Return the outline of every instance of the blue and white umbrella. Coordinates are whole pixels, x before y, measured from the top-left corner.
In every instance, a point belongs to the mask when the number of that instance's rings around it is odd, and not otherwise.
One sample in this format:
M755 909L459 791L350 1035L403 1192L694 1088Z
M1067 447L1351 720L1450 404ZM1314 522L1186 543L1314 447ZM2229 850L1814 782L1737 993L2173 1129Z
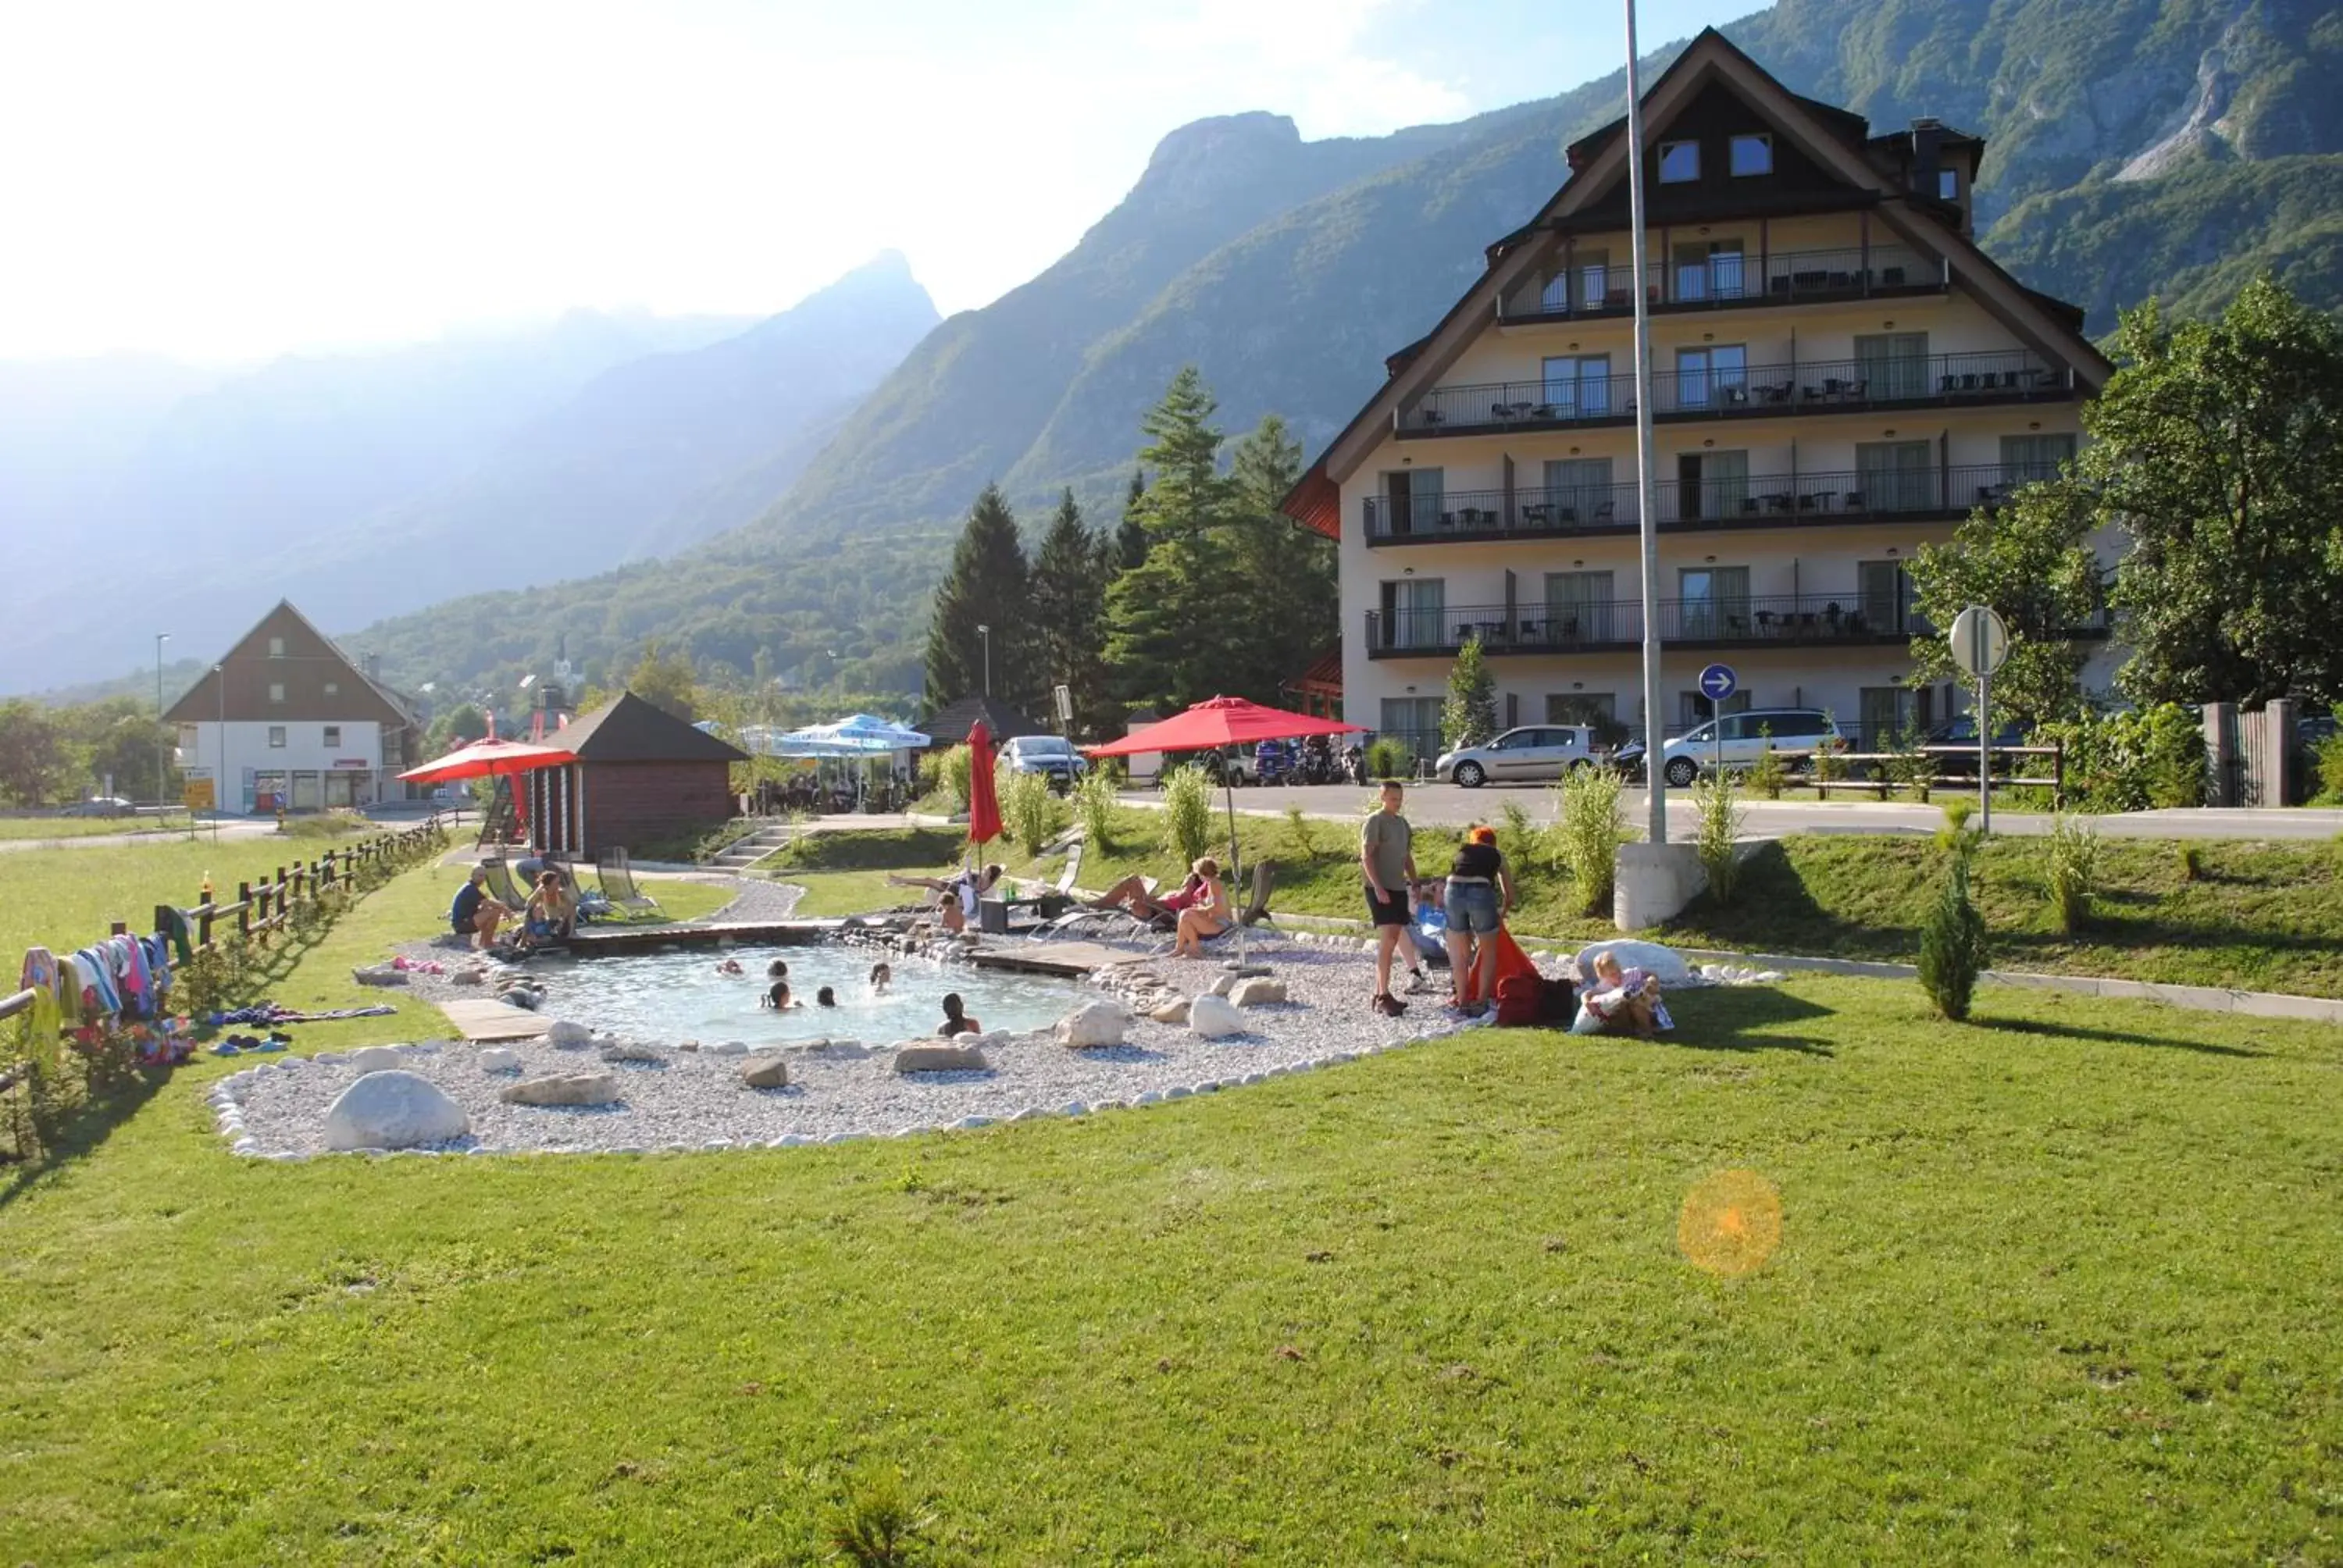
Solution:
M876 755L930 746L930 738L884 718L869 714L855 714L833 722L787 732L780 739L783 742L811 747L835 747L842 749L828 754Z

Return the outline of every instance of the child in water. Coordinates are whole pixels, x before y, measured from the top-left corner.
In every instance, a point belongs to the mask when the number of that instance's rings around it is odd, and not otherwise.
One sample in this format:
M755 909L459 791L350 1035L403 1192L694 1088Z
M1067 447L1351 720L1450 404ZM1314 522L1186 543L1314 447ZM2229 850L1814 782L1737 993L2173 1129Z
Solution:
M823 1008L832 1008L838 1005L833 988L827 986L822 986L817 991L817 1005Z
M718 973L729 976L739 976L745 972L737 959L727 958L715 966Z
M979 1021L965 1014L963 1000L958 993L949 993L941 999L945 1020L937 1031L941 1038L950 1039L962 1033L982 1033Z
M784 960L775 959L769 963L767 973L768 979L773 980L786 980L789 969L788 963Z
M786 1010L801 1008L801 1004L792 1000L788 983L784 980L775 980L759 1004L779 1010Z
M891 970L890 964L882 961L874 965L870 972L870 985L873 995L886 995L891 984Z

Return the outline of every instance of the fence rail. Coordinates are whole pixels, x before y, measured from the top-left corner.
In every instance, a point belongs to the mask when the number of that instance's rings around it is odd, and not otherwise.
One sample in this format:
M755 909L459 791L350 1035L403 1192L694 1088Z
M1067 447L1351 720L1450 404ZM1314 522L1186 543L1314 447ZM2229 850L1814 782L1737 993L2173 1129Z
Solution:
M1949 286L1949 264L1900 246L1783 252L1721 251L1653 267L1647 287L1651 304L1659 308L1722 308L1941 291ZM1611 264L1605 259L1557 256L1552 271L1503 302L1499 318L1510 324L1624 314L1633 310L1633 276L1629 266Z

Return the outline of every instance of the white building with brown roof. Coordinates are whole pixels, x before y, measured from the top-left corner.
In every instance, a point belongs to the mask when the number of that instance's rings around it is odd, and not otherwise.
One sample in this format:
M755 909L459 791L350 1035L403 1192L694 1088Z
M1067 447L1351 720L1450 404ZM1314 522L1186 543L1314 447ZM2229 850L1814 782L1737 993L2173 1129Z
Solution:
M1824 707L1863 739L1967 706L1950 687L1906 687L1917 618L1905 566L1919 545L1948 539L1960 519L2074 454L2081 408L2112 368L2082 333L2082 311L2025 288L1975 245L1969 201L1984 144L1930 120L1877 136L1861 116L1794 95L1712 29L1678 57L1644 95L1655 521L1666 734L1708 714L1694 678L1715 659L1737 668L1740 707ZM1390 358L1388 380L1286 498L1288 515L1339 541L1342 704L1349 719L1433 749L1450 662L1466 638L1480 639L1498 683L1502 723L1612 721L1640 732L1643 624L1626 135L1623 119L1571 146L1567 183L1528 223L1488 246L1485 271L1429 335Z

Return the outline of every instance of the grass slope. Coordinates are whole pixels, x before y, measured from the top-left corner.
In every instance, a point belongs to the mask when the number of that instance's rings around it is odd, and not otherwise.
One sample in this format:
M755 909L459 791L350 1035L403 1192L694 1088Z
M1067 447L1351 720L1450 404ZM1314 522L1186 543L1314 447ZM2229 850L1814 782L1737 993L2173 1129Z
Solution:
M1999 838L1980 849L1976 883L1999 967L2343 997L2343 848L2311 842L2197 841L2201 879L2183 880L2179 846L2169 841L2106 839L2098 849L2103 890L2091 921L2072 939L2057 935L2044 880L2045 839ZM1942 855L1931 839L1912 835L1795 835L1756 847L1729 907L1699 900L1661 934L1684 945L1912 962ZM1363 918L1353 830L1342 824L1239 818L1246 863L1266 857L1279 863L1273 909L1289 913ZM1616 934L1608 919L1582 916L1573 885L1546 858L1543 835L1523 836L1499 823L1500 838L1515 870L1521 902L1513 922L1517 930L1577 943ZM1110 852L1085 854L1081 882L1095 889L1134 872L1176 882L1180 861L1163 844L1161 812L1122 809ZM1443 872L1458 841L1454 830L1419 829L1415 859L1426 874ZM1060 860L1047 857L1011 868L1054 878ZM1213 853L1226 858L1227 819L1216 815Z
M1812 980L1681 998L1676 1045L1493 1032L1151 1111L826 1149L705 1156L236 1162L221 1151L200 1096L228 1063L186 1070L86 1158L0 1201L0 1557L57 1563L806 1562L823 1553L829 1512L859 1478L898 1473L943 1562L1527 1562L1629 1557L1936 1563L2084 1553L2128 1560L2326 1561L2343 1550L2343 1405L2328 1307L2343 1289L2343 1047L2334 1031L2120 1005L1990 992L1982 1025L1933 1023L1909 986ZM1757 1171L1783 1195L1783 1245L1763 1272L1728 1282L1679 1261L1677 1211L1693 1182L1728 1167ZM400 887L351 923L432 903L439 889Z
M0 840L80 839L133 832L145 833L186 832L187 819L148 816L135 818L67 818L53 816L0 817Z

